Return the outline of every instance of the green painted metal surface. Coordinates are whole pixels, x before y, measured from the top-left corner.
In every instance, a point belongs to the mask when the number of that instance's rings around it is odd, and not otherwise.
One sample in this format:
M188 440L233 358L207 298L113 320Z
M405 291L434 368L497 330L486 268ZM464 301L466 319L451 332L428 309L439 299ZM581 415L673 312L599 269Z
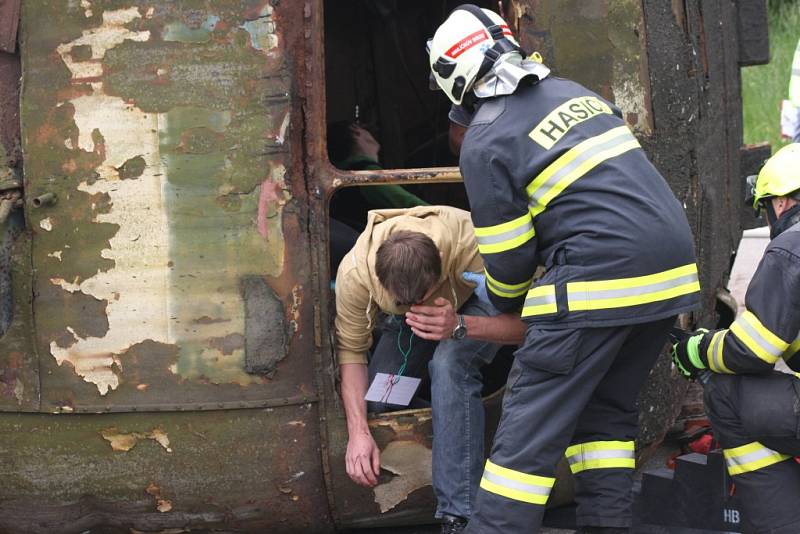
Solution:
M14 494L3 494L0 506L0 531L33 534L60 532L83 532L98 523L107 527L98 532L109 532L115 526L151 532L169 528L204 529L220 526L236 531L290 533L330 531L324 488L318 482L321 477L316 438L306 429L314 427L318 416L314 404L303 404L279 409L222 411L195 413L77 415L7 414L0 418L0 457L14 460L0 462L0 474L6 487L14 487Z
M24 5L22 53L24 67L22 115L26 191L29 197L54 192L56 204L26 211L32 233L36 346L42 372L42 410L161 409L315 396L311 337L296 334L311 316L306 234L301 232L305 210L303 174L292 151L293 82L289 51L299 35L277 30L279 12L267 1L227 1L213 2L69 2L31 1ZM273 346L274 372L269 377L248 373L245 366L246 306L243 280L254 276L264 279L285 313L271 318L290 340L289 347ZM285 13L298 13L297 7L286 6ZM59 18L57 27L47 22Z
M650 94L643 4L640 0L590 1L572 0L553 2L523 0L514 3L510 14L522 30L520 36L521 43L526 49L540 52L548 65L552 66L555 74L577 81L612 101L624 111L627 121L639 134L650 135L653 129L652 112L650 108Z

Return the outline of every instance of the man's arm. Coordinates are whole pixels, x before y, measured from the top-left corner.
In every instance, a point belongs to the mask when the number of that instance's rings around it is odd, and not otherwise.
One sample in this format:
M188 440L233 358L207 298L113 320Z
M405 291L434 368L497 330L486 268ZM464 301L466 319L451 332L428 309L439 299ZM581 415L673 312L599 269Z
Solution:
M358 279L356 272L351 266L354 262L351 251L343 260L337 273L336 294L336 353L341 375L341 392L346 415L349 438L346 455L346 471L354 482L369 487L376 485L380 466L379 451L369 431L367 420L366 402L364 397L368 388L368 375L366 354L372 342L370 330L375 313L367 314L370 299L369 292Z
M406 313L406 323L411 327L414 334L424 339L439 340L450 338L458 322L457 315L451 303L443 298L437 298L432 306L415 305L411 307L411 311ZM502 314L490 317L469 315L464 315L464 319L467 329L467 337L499 344L519 345L524 339L527 327L517 314Z
M350 363L340 365L341 377L341 390L346 417L349 438L346 455L346 471L353 481L364 486L371 487L377 484L380 467L380 452L370 432L367 422L367 413L365 395L368 388L368 374L367 365L358 363Z
M523 306L535 272L537 263L537 242L527 194L523 188L516 186L505 164L496 157L492 146L486 146L486 135L480 134L480 138L474 141L474 146L461 153L460 166L469 199L472 220L479 251L484 262L486 278L485 283L491 303L501 312L518 312Z
M729 328L705 334L698 344L697 357L698 363L716 373L737 374L763 373L771 371L776 361L782 357L793 362L789 365L793 369L798 366L794 355L800 348L798 333L800 329L800 308L794 296L800 294L800 258L784 250L770 250L763 257L749 285L745 299L746 310Z

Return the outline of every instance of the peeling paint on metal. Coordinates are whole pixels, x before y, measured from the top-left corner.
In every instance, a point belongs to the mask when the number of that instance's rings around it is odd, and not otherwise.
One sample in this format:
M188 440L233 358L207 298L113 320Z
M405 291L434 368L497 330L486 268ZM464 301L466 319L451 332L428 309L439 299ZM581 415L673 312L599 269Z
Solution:
M137 8L132 7L127 9L104 11L103 16L103 24L99 27L84 31L81 37L69 43L61 44L56 49L69 70L71 71L73 80L91 82L94 90L100 89L99 79L103 74L101 61L108 49L115 47L126 40L141 41L147 41L150 37L150 31L133 32L124 26L141 16ZM74 46L91 46L91 59L87 61L76 61L70 52Z
M84 14L86 18L88 18L92 17L93 13L92 9L91 8L91 1L89 0L81 0L80 5L82 6L80 7L84 9Z
M299 327L300 311L303 294L303 287L299 284L292 287L292 304L290 312L291 314L290 327L293 333L297 331Z
M392 441L381 453L381 467L395 475L389 482L374 487L375 502L380 506L381 513L387 512L408 498L413 491L431 485L432 451L417 441Z
M163 34L163 41L169 41L187 43L204 43L211 40L211 34L221 19L217 15L210 14L202 24L196 28L191 28L182 22L174 22L166 25Z
M145 490L147 494L153 496L156 502L156 507L157 511L164 513L172 510L172 505L171 501L162 498L161 488L153 482L150 483Z
M114 451L126 452L132 449L140 440L147 439L152 439L161 445L168 453L172 452L169 439L166 433L159 428L155 428L148 432L142 432L122 433L117 428L113 427L101 431L102 437L109 442Z
M224 177L236 171L226 154L232 154L227 146L218 146L232 119L232 111L176 105L161 113L143 111L135 102L107 94L103 60L108 52L126 41L141 43L149 41L151 32L130 30L127 26L143 15L135 8L102 12L102 26L83 31L80 37L56 49L71 73L73 84L90 84L91 92L71 99L78 135L68 145L103 156L92 180L83 182L77 190L93 195L107 195L108 199L93 215L93 222L115 224L118 230L100 256L114 265L84 280L51 282L67 290L107 301L108 330L103 337L76 337L68 348L51 341L51 353L59 365L68 360L83 379L96 384L101 395L120 386L119 354L145 340L180 346L178 360L168 368L185 379L245 385L261 380L243 372L244 344L231 342L244 331L243 308L236 275L218 280L219 269L234 271L238 267L248 272L281 272L284 253L281 216L283 206L290 197L283 181L285 168L278 164L269 173L269 178L248 194ZM240 211L249 206L258 213L256 231L244 237L243 251L264 248L252 238L263 237L276 254L258 254L260 266L238 262L232 267L226 262L214 269L216 290L207 305L187 298L186 287L195 292L198 278L204 279L202 253L191 263L175 260L176 250L186 248L186 236L164 233L185 216L197 195L197 183L220 181L221 205L228 211ZM221 18L210 13L197 28L179 21L167 25L162 34L164 40L191 44L209 41ZM256 20L245 23L256 47L266 48L273 36L272 8L268 5ZM207 316L231 318L222 323L199 325L191 321L205 309ZM160 76L173 76L174 65L159 66ZM191 240L213 238L195 227ZM237 219L229 218L230 231L243 233ZM74 54L76 47L88 48L90 53Z
M94 383L102 396L119 386L118 361L115 355L146 339L162 342L167 341L167 308L162 292L167 283L168 244L163 229L167 223L161 190L163 173L158 150L158 115L145 113L116 96L105 95L103 80L102 60L109 50L128 40L142 42L150 38L150 31L131 31L125 26L141 16L137 8L103 11L101 27L83 31L81 37L57 47L57 51L71 73L73 84L90 82L91 93L70 99L78 132L77 147L87 152L96 152L101 139L103 161L95 169L97 177L91 183L84 181L77 189L92 195L108 195L110 208L101 210L94 204L93 222L117 224L119 230L101 253L102 257L113 261L113 268L81 281L60 286L71 292L77 291L107 302L108 332L102 337L76 337L75 343L68 347L61 347L51 340L50 351L60 366L66 360L84 380ZM71 51L78 46L90 46L91 58L85 61L77 61ZM122 180L130 175L136 174L136 180ZM130 276L135 272L147 273L147 276Z
M279 232L276 236L274 226L269 224L269 220L280 216L282 208L290 198L284 179L286 171L284 167L280 166L273 169L270 178L264 181L260 187L260 191L258 209L258 230L262 237L268 240L282 239L282 235ZM280 225L277 225L277 229L280 230Z
M47 218L41 220L39 224L40 227L46 231L52 231L53 227L51 218L47 217Z
M48 257L52 257L57 259L60 261L62 261L62 255L63 251L59 250L48 254Z
M250 43L253 48L260 51L271 51L279 46L279 42L278 37L275 31L275 25L272 19L273 7L267 4L262 10L257 19L244 22L241 26L250 36Z
M290 112L287 111L281 124L279 132L276 138L276 143L280 145L284 144L286 137L286 133L290 124Z

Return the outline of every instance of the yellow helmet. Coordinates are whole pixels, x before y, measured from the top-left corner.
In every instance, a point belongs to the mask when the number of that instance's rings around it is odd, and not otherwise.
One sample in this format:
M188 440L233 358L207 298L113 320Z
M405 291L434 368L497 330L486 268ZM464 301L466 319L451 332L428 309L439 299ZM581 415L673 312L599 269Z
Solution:
M487 74L496 61L511 52L520 50L519 46L507 24L501 17L492 11L469 4L465 4L456 8L437 30L433 38L428 41L427 48L433 78L437 84L454 104L459 105L475 83Z
M800 191L800 143L792 143L782 148L771 157L765 164L755 180L749 179L750 192L753 207L758 210L760 201L772 197L790 196L794 193Z

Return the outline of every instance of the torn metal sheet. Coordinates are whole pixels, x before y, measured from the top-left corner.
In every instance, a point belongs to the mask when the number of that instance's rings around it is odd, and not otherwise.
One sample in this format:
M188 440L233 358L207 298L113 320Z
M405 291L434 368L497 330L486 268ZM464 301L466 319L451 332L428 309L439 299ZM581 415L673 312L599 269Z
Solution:
M374 488L375 502L379 504L381 513L387 512L408 498L409 494L418 489L432 485L432 454L431 449L416 441L392 441L381 453L381 467L395 475L390 481L379 485Z

